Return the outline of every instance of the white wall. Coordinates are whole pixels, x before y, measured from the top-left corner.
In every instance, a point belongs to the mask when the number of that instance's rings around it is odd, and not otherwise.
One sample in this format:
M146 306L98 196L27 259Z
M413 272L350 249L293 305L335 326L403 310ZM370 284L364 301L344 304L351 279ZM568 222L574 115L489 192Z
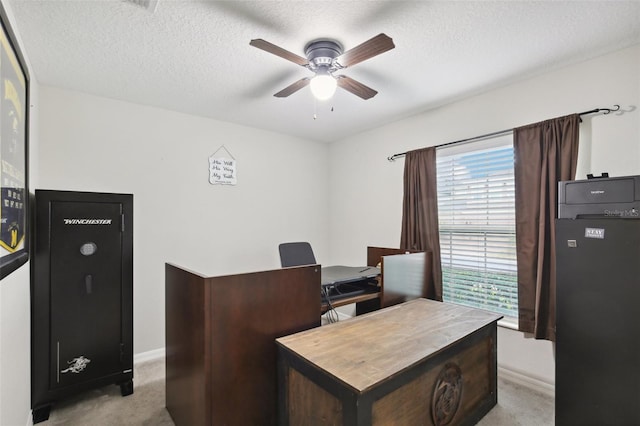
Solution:
M332 145L330 150L331 262L358 262L363 260L363 247L370 245L398 247L400 238L403 177L403 159L388 163L387 157L395 153L444 143L511 128L567 114L620 104L621 112L608 115L585 116L581 127L578 178L585 178L586 173L600 174L605 171L615 176L640 174L640 45L576 65L557 70L430 111L366 132ZM524 373L546 384L554 383L554 361L552 343L525 338L522 333L501 328L498 346L498 361L500 366L518 373Z
M26 425L30 408L30 303L29 264L25 264L0 282L0 425Z
M280 268L277 245L282 241L301 240L310 241L319 259L327 256L328 248L328 145L198 117L42 86L40 93L40 189L134 193L134 353L140 353L164 347L164 263L170 262L210 276ZM237 161L237 186L210 185L207 159L223 144Z
M30 420L30 286L29 263L27 263L0 281L0 425L26 425ZM37 109L38 89L38 84L35 77L31 74L30 85L29 128L29 186L37 182L38 134L38 113ZM28 55L22 47L22 42L14 20L10 6L3 1L3 6L8 16L10 25L17 33L18 42L27 63L27 67L30 71Z

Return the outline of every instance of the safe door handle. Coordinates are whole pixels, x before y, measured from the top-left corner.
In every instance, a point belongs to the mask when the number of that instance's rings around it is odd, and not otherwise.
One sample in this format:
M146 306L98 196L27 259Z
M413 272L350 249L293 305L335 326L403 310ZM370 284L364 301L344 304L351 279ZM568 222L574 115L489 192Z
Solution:
M90 274L85 276L85 285L87 295L92 293L92 274L91 276Z

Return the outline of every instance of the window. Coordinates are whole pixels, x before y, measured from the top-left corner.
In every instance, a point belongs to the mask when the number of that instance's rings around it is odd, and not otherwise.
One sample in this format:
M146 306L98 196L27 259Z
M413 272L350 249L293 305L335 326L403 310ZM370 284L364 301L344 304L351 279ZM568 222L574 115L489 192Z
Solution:
M439 229L443 278L443 297L445 301L493 311L517 319L517 272L515 238L515 209L513 136L509 135L470 144L439 148L437 152L437 178Z

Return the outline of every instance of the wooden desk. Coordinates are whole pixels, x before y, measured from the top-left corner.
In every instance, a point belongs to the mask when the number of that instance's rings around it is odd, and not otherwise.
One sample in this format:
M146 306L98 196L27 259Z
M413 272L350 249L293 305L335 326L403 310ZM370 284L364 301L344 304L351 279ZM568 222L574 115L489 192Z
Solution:
M321 267L321 280L323 288L322 297L322 305L321 309L324 314L329 308L328 300L333 308L349 304L375 299L379 299L381 288L379 284L380 269L373 266L360 267L340 266ZM345 293L342 295L338 294L341 291ZM338 293L334 293L337 289Z
M380 300L380 292L376 292L374 293L368 293L360 294L353 296L346 297L339 299L331 301L331 306L334 308L351 304L357 304L371 300ZM321 310L323 314L328 310L328 304L323 302L321 306Z
M389 424L416 425L474 424L497 403L496 323L502 316L484 311L423 299L417 299L348 320L277 339L279 367L279 421L281 425L319 424L344 425L384 425Z
M360 315L407 300L409 299L403 294L401 289L389 288L387 292L384 291L384 284L382 274L377 277L378 287L378 291L346 297L331 301L331 306L335 308L346 305L352 304L356 304L356 315ZM366 265L370 267L380 267L383 263L383 256L398 255L402 255L408 253L420 253L421 251L379 247L373 247L369 246L367 249L367 261ZM424 285L425 289L427 285L427 280L431 280L431 252L425 252L425 281ZM323 314L328 310L328 304L323 302L321 306L321 310ZM425 293L422 297L428 297Z

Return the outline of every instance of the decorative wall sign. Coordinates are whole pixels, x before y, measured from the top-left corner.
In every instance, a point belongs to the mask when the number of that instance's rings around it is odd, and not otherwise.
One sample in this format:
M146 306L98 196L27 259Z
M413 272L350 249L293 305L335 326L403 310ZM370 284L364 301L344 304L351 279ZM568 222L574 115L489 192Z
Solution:
M0 44L0 212L0 279L12 272L28 260L28 240L27 225L29 192L27 183L28 179L27 167L28 115L28 74L22 57L8 22L7 16L2 6L1 13Z
M227 149L223 145L209 157L209 183L214 184L234 185L237 183L236 166L236 160ZM221 156L216 156L222 149L227 153L229 157Z

